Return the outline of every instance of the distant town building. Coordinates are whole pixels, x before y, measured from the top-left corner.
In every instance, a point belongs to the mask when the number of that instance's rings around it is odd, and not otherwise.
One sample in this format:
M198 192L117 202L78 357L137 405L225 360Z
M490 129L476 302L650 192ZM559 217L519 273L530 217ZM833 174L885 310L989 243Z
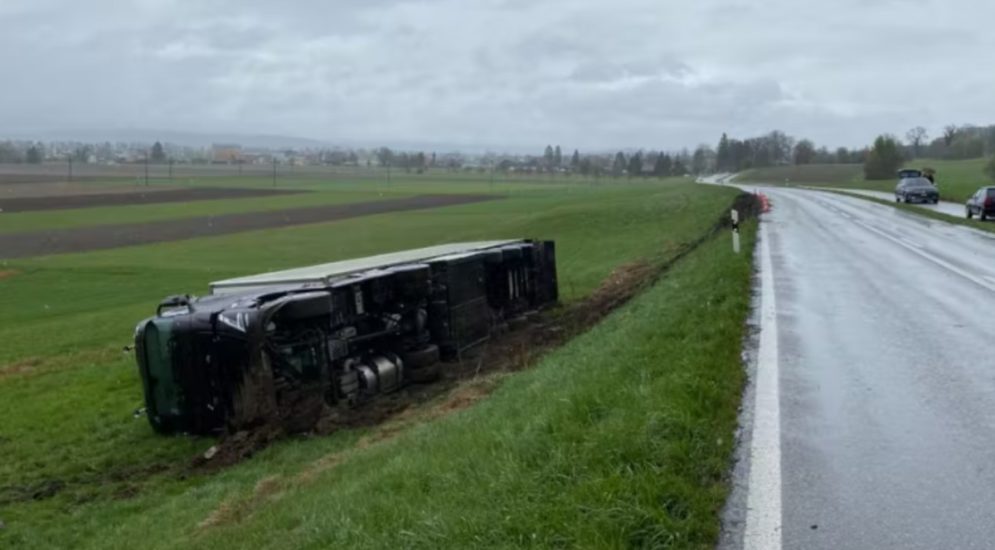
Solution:
M214 164L234 164L239 162L243 159L241 146L236 144L212 144L211 159Z

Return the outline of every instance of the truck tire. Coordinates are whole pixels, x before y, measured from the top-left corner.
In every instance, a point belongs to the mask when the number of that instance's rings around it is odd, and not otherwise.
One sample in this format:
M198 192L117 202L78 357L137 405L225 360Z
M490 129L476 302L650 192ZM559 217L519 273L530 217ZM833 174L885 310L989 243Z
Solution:
M406 370L417 370L434 365L440 361L440 351L438 346L434 344L429 344L418 350L407 352L403 354L402 359Z

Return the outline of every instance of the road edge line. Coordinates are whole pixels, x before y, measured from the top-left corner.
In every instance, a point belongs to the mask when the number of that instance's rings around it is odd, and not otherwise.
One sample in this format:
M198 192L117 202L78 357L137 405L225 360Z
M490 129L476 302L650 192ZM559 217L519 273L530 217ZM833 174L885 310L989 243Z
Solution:
M746 522L743 544L745 550L780 550L782 546L782 506L778 347L777 316L772 259L769 234L766 220L760 224L761 250L761 302L760 333L756 374L754 413L750 453L750 468L748 482Z

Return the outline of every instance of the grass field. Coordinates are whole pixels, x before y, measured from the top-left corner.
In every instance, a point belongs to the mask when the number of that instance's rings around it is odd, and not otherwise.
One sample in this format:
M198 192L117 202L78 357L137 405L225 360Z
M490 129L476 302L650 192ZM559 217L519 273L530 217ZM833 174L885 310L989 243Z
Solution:
M122 352L134 326L166 294L203 291L213 279L461 239L533 236L557 239L561 292L568 303L589 294L616 266L639 260L662 263L709 230L734 199L732 190L672 182L619 186L563 185L535 188L486 203L138 247L10 262L0 268L0 452L0 546L51 547L163 547L326 546L340 541L345 547L590 546L709 546L716 537L742 377L739 350L749 293L750 256L732 256L725 241L713 240L684 260L661 282L603 324L547 357L533 371L479 380L480 393L496 392L470 409L436 419L431 406L422 412L427 419L378 442L384 429L342 431L328 437L285 440L244 463L215 475L189 472L188 459L212 443L203 438L154 436L144 419L130 415L142 402L132 356ZM454 184L440 181L424 187L431 191Z
M320 192L256 198L207 200L184 203L165 203L125 206L113 206L32 212L6 213L0 216L0 234L57 229L64 229L109 224L141 223L246 212L256 212L332 204L344 204L378 200L386 195L371 191L342 191L338 192ZM397 198L411 194L395 193L387 196Z
M40 212L0 213L0 234L121 223L149 222L214 215L275 210L298 207L370 201L385 197L397 198L421 194L496 194L504 196L541 191L559 191L564 193L625 183L623 179L598 181L576 177L496 177L492 180L487 174L447 174L416 175L403 173L392 177L389 183L385 179L375 180L350 179L320 180L313 178L287 178L280 180L277 189L306 190L310 193L270 197L197 201L188 203L169 203L89 208ZM160 180L152 182L152 186L199 187L273 188L269 178L246 176L202 178L195 180ZM86 182L93 186L126 186L139 191L144 187L121 181Z
M806 165L804 166L789 166L750 170L737 176L736 182L750 182L783 184L787 178L790 185L814 185L855 189L865 189L892 192L898 180L868 181L863 178L862 165ZM989 159L975 159L956 161L951 161L928 159L920 159L906 163L905 168L917 168L930 167L934 168L942 199L957 202L965 202L980 186L993 185L984 173L983 169Z

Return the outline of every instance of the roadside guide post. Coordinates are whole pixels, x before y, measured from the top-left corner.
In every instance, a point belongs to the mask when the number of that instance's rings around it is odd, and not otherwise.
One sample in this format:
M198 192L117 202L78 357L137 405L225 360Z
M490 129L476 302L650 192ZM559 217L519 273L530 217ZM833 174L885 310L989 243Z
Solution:
M739 219L738 211L734 209L735 210L731 210L732 231L733 235L733 247L734 253L739 254L741 249L740 246Z

